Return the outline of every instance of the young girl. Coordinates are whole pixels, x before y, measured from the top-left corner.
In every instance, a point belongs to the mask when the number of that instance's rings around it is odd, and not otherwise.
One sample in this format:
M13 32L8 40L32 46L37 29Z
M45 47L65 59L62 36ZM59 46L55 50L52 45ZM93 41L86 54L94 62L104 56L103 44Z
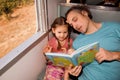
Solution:
M59 17L57 18L56 18L51 26L51 29L54 37L51 38L48 43L46 47L44 48L43 53L50 52L58 52L69 53L73 52L71 48L72 46L72 39L70 37L70 32L71 32L69 28L69 26L66 22L65 18L63 17ZM68 76L68 72L66 71L67 73L65 73L65 68L62 68L58 66L53 65L51 61L50 63L49 59L47 62L46 73L44 79L45 80L61 80L63 79L68 80L64 78L68 78L70 76ZM65 75L67 76L64 76Z

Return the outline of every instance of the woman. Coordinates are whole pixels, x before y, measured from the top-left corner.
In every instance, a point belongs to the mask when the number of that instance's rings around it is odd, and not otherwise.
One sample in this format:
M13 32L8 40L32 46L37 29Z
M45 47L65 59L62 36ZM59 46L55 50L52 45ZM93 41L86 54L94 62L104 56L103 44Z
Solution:
M120 80L120 73L119 75L120 69L120 35L120 24L111 22L105 22L97 23L93 21L92 20L92 16L90 10L85 6L79 6L77 5L72 7L67 11L66 16L67 21L66 22L70 24L73 28L79 32L81 32L82 33L78 36L77 37L73 43L73 48L76 49L77 49L82 46L98 41L100 43L100 47L99 51L95 56L95 61L87 66L82 68L84 69L83 70L78 78L78 80ZM72 69L71 68L70 74L75 75L73 76L78 76L80 72L79 67L80 66L77 66Z

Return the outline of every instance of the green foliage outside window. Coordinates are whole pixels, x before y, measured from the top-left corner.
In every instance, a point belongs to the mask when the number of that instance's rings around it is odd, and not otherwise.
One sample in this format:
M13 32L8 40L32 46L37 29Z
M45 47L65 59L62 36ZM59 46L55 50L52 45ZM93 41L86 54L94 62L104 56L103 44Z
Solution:
M21 7L27 5L32 4L30 3L34 3L34 0L0 0L0 16L3 15L8 19L10 18L10 15L13 11L13 9L21 6Z

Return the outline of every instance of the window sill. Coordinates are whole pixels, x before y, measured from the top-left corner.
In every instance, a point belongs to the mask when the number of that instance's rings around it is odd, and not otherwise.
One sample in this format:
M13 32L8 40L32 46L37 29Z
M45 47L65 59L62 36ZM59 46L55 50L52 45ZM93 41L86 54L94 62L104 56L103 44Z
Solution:
M24 42L19 46L14 49L6 55L0 59L0 75L1 75L13 65L21 58L30 50L36 45L43 39L44 39L44 37L48 35L48 31L47 33L45 32L36 32L34 35Z

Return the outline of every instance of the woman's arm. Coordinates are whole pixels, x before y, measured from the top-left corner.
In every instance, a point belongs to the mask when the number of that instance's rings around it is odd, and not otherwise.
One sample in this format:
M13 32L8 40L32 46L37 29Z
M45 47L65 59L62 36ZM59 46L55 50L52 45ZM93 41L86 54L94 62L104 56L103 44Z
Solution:
M97 53L95 57L96 57L96 60L100 63L105 60L110 61L116 60L120 61L120 52L111 52L102 48L101 47L98 53Z
M64 80L69 80L69 72L70 71L66 70L65 69Z

